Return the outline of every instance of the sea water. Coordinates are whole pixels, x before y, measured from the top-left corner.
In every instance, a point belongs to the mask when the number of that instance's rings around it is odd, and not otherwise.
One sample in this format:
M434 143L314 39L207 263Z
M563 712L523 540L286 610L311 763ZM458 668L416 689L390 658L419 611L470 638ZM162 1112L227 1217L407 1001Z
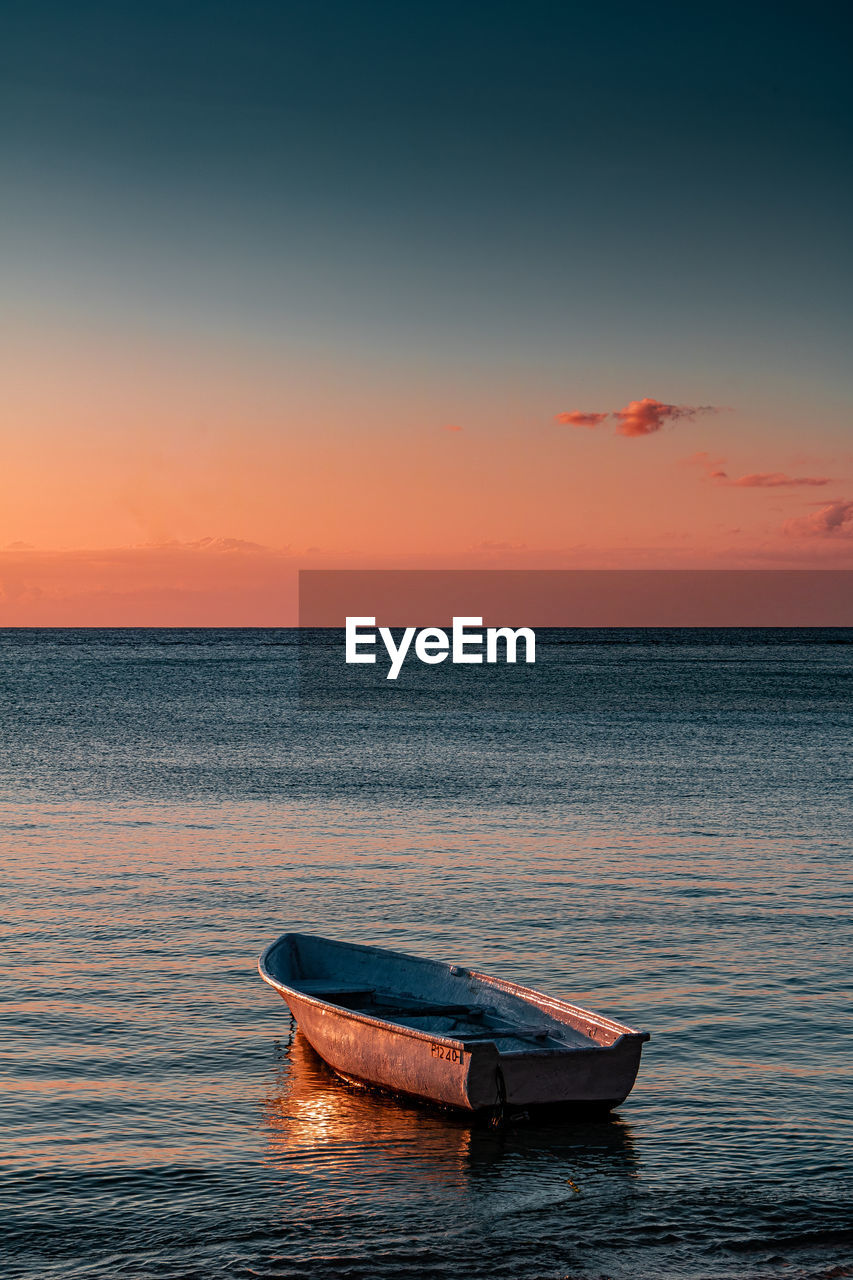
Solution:
M0 831L4 934L2 953L3 1162L0 1189L5 1278L319 1277L555 1280L559 1277L764 1277L819 1280L853 1274L849 900L853 633L842 631L538 631L536 666L451 677L434 667L374 689L347 684L341 632L14 630L0 633ZM294 1029L284 1003L257 978L256 955L272 938L292 928L482 967L651 1031L633 1094L608 1121L512 1119L502 1128L365 1092L334 1078Z

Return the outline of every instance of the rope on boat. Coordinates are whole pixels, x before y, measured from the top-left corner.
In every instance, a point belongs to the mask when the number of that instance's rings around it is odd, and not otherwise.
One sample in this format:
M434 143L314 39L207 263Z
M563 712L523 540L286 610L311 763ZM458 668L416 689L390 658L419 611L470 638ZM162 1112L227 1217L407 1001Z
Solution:
M292 1011L288 1007L289 1019L289 1026L288 1035L285 1048L288 1048L292 1045L297 1025L296 1019Z
M287 1038L283 1041L276 1037L273 1041L274 1050L277 1057L282 1058L286 1057L292 1045L297 1027L297 1022L292 1012L288 1009L289 1017L289 1021Z
M496 1105L490 1122L493 1128L502 1128L505 1122L505 1118L507 1097L506 1084L500 1063L498 1063L495 1070L496 1090Z

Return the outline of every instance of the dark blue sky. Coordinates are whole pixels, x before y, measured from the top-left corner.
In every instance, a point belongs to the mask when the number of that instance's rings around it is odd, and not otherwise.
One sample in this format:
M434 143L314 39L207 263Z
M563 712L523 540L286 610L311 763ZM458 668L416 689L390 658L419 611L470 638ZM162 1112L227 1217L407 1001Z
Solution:
M551 370L635 366L730 369L742 378L782 375L797 358L807 380L835 387L847 364L845 318L850 286L851 107L850 10L837 4L256 3L28 2L2 7L2 169L13 297L46 313L76 311L111 324L129 312L187 331L213 324L262 343L279 334L310 344L339 342L404 360L466 352L485 366L511 358Z

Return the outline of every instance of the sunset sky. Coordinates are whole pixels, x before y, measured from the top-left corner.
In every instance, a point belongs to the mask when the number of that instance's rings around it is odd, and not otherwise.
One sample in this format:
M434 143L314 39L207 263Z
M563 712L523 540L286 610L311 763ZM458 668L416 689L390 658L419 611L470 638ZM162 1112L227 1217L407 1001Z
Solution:
M0 508L0 624L274 624L294 621L297 567L853 567L853 436L850 415L851 20L834 4L325 3L33 1L4 6L0 27L0 182L4 231Z

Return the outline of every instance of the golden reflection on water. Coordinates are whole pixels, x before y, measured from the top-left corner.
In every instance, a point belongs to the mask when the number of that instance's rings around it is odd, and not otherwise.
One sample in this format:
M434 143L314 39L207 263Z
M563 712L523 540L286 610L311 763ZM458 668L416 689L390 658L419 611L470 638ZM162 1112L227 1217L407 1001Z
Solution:
M635 1178L639 1168L630 1127L619 1115L588 1122L558 1114L512 1118L498 1130L486 1118L445 1111L349 1084L332 1072L297 1030L289 1043L280 1045L280 1058L261 1110L268 1129L268 1158L273 1167L290 1170L295 1162L314 1168L335 1166L352 1178L357 1168L380 1180L392 1174L410 1183L466 1189L475 1178L496 1170L518 1182L546 1166L553 1177L555 1159L570 1193L581 1187L586 1174L593 1172Z
M289 1164L295 1158L311 1157L315 1163L328 1158L347 1164L394 1165L405 1160L408 1176L460 1186L464 1185L470 1142L470 1128L463 1119L397 1100L345 1082L335 1075L311 1048L305 1038L297 1030L289 1046L283 1048L269 1094L262 1107L269 1130L269 1155L273 1165Z

